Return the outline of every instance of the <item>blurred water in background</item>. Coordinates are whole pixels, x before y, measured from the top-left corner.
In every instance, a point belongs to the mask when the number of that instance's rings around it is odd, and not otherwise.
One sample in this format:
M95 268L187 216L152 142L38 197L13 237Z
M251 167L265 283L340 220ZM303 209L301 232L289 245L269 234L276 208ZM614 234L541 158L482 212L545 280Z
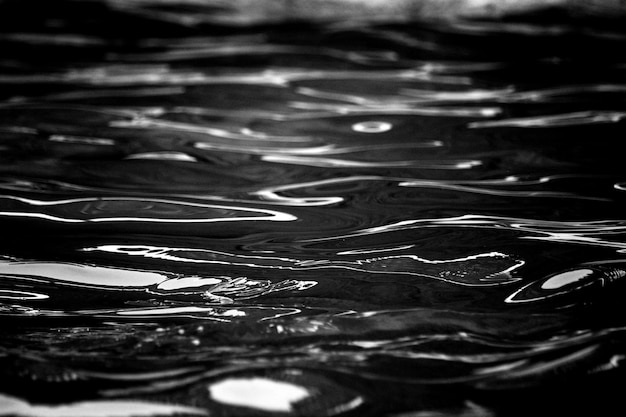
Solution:
M624 412L619 389L624 382L626 242L624 142L626 107L626 35L618 25L537 16L523 23L371 24L356 22L231 25L210 21L215 10L198 2L53 2L0 2L0 223L4 236L0 244L0 415L53 416L201 415L232 416L495 416L607 411Z

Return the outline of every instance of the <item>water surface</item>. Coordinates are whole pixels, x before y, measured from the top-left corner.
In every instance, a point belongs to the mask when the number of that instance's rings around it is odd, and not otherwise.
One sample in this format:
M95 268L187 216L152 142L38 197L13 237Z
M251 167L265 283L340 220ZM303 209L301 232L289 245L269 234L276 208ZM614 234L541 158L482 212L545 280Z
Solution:
M375 24L353 23L232 26L210 23L210 11L187 4L177 9L138 1L122 11L97 2L59 2L58 7L5 1L0 42L0 224L5 235L0 244L0 415L45 416L215 415L220 416L491 416L620 411L626 336L622 302L626 272L625 176L622 145L626 127L624 33L611 27L558 21L554 23Z

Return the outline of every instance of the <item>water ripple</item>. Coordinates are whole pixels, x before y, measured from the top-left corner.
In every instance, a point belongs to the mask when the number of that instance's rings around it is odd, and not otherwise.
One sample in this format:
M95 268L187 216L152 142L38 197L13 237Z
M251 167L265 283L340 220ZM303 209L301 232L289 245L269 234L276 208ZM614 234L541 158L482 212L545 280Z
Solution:
M264 209L219 205L176 200L141 198L118 198L108 197L67 199L63 200L38 200L8 195L1 195L0 200L5 200L4 209L0 212L0 216L34 218L69 223L100 222L144 222L167 223L207 223L241 221L293 221L298 218L287 213Z
M425 169L449 169L453 170L464 169L469 169L481 165L481 161L472 160L460 161L447 161L444 163L440 163L428 161L361 161L332 158L306 157L296 155L263 155L262 160L270 162L303 165L317 167L342 168L363 168L386 167L409 167Z
M602 236L612 236L626 231L624 221L619 220L577 221L555 221L508 217L475 215L469 214L456 217L424 219L409 219L387 225L363 229L351 234L313 239L307 240L311 242L333 240L413 229L447 226L458 227L500 229L525 232L522 239L544 240L554 242L573 243L594 246L602 246L618 249L621 253L626 247L620 241L607 240Z
M626 270L623 269L623 260L595 262L579 265L570 269L552 274L537 281L532 282L522 287L505 299L506 303L527 303L542 302L546 300L550 301L554 298L562 298L566 299L576 293L582 290L590 291L595 288L603 288L626 276Z
M517 260L505 254L494 252L479 254L456 259L440 260L425 259L415 255L393 255L349 260L309 259L301 259L256 255L240 255L204 249L159 247L153 246L123 245L103 245L98 247L84 248L83 251L97 251L188 263L223 264L253 268L264 268L296 271L300 270L331 269L335 268L379 274L397 274L424 277L467 286L487 286L513 283L519 279L511 276L511 272L523 265L523 261Z
M607 124L620 122L626 115L626 113L619 111L586 111L580 112L543 116L520 118L512 118L500 120L484 122L473 122L468 125L471 128L517 127L528 128L564 127L597 124Z
M370 1L377 13L364 15L365 2L292 1L290 12L311 19L285 25L273 23L294 17L275 1L129 0L57 0L53 8L36 0L0 1L0 86L0 223L6 236L0 243L0 415L48 416L161 415L329 415L395 416L586 414L619 413L626 343L621 294L626 284L623 151L625 64L621 55L626 37L617 21L585 21L576 13L617 10L594 1L555 13L512 16L496 21L413 22L417 8L431 17L449 8L437 1ZM484 2L462 2L464 17L486 11ZM502 13L528 3L501 2L489 13Z

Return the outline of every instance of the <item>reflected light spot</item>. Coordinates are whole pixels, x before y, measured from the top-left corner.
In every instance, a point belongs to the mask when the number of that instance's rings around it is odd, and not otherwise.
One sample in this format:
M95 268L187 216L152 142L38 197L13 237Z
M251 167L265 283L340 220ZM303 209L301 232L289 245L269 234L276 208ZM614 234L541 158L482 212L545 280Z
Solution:
M264 378L256 377L254 378L233 378L222 381L209 386L209 391L212 399L223 404L253 408L270 412L288 412L292 411L292 405L310 396L308 391L300 386L284 382L276 381Z
M392 129L393 125L387 122L377 121L369 121L365 122L359 123L353 125L352 128L354 131L362 133L381 133L386 132Z
M477 160L472 160L474 161L466 161L460 162L456 164L456 168L461 169L470 169L474 167L482 165L482 162Z
M157 289L162 290L168 291L181 290L205 286L210 285L215 285L224 282L224 279L214 278L192 277L187 277L183 278L179 278L171 279L164 281L157 285Z
M576 270L568 271L554 276L549 279L542 284L540 288L548 290L557 289L567 285L581 280L591 275L594 271L590 269L578 269Z

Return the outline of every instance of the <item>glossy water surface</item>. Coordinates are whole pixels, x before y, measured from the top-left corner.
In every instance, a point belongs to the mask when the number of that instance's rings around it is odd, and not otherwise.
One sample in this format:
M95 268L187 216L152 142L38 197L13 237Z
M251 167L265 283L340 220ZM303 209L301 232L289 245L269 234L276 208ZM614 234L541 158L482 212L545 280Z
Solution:
M383 24L347 23L244 27L210 24L211 12L191 3L135 1L120 9L95 2L0 2L0 224L4 235L0 243L0 416L111 416L204 415L227 416L462 416L565 415L578 411L622 410L626 340L623 296L626 292L626 175L623 146L626 130L626 33L606 26L560 23Z

